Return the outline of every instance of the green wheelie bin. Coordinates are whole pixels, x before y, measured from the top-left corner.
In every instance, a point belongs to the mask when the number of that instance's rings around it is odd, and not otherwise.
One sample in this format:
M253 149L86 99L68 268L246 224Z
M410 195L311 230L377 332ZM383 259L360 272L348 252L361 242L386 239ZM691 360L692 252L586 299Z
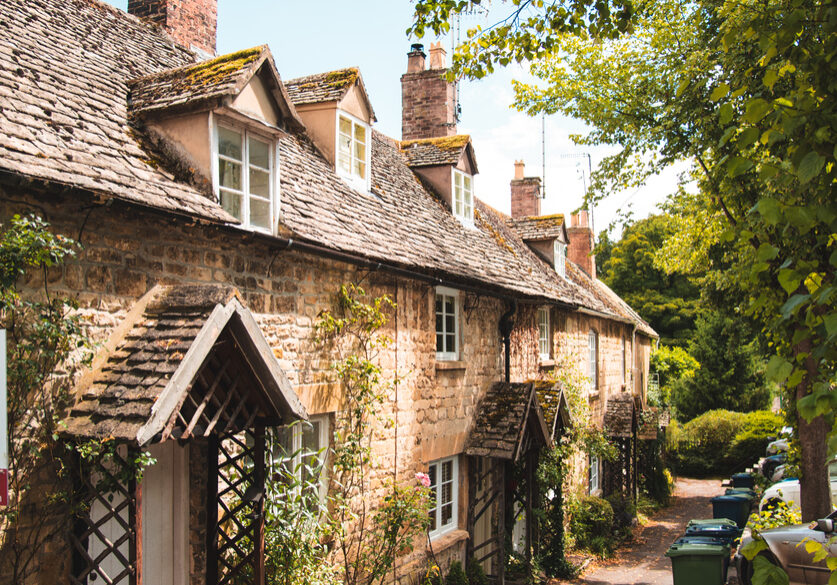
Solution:
M666 552L666 556L672 560L673 585L725 585L727 569L729 564L730 548L727 544L722 543L719 539L703 537L685 537L679 539L672 544Z

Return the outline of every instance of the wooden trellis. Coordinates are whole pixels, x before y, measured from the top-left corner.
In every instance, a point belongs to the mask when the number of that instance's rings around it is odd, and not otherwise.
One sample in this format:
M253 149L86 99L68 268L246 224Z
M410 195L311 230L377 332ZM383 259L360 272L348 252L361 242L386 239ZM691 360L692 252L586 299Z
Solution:
M138 513L136 482L125 473L129 468L128 457L136 454L123 447L115 450L113 457L82 464L78 480L77 493L84 513L78 515L70 539L73 552L73 568L69 581L74 585L134 585L137 581L137 544L139 537Z

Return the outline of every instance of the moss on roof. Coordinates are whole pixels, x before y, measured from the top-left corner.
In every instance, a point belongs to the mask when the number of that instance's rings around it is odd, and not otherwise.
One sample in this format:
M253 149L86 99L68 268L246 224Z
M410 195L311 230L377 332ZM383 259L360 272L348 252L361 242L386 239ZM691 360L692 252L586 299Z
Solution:
M264 46L257 47L223 55L211 60L202 62L188 68L184 72L184 76L190 84L198 84L211 85L240 70L260 58L263 52Z
M341 89L347 86L354 84L357 80L359 76L359 70L355 67L352 67L344 69L328 72L325 76L325 81L328 86L334 89Z
M401 141L400 146L402 150L406 149L415 145L431 145L441 150L448 152L458 151L465 147L470 140L470 135L456 135L452 136L425 139L420 139Z
M540 224L551 226L561 226L564 222L564 214L551 214L553 215L537 216L527 216L518 219L521 220L527 220L537 222Z

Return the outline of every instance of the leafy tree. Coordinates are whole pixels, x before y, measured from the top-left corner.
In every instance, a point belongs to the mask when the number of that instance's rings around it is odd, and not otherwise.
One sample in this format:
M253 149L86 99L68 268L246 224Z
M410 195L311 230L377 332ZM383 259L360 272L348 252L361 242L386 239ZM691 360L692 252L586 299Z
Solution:
M693 334L695 317L700 303L700 290L684 275L676 272L668 273L657 267L655 259L666 238L674 232L672 219L666 215L655 215L635 222L626 227L620 240L613 245L606 267L602 272L602 279L660 333L661 342L668 345L685 345Z
M672 392L672 402L680 419L685 421L711 410L722 409L745 412L767 408L769 395L760 366L759 358L752 341L748 342L752 335L743 321L729 318L715 311L699 316L696 335L689 345L689 353L700 364L691 376L683 377L675 383Z
M672 347L662 345L653 351L650 357L650 370L658 374L659 378L659 396L652 396L649 389L649 402L653 402L658 406L666 406L670 405L672 391L675 385L682 380L693 378L700 365L685 349L676 346Z
M825 447L837 407L837 226L837 132L833 121L837 118L837 0L654 1L637 2L631 23L614 29L630 35L564 34L585 32L582 18L575 27L553 28L552 23L518 17L486 30L503 32L504 38L475 29L454 56L454 73L481 77L494 65L524 58L537 59L532 70L545 86L517 84L516 107L534 114L562 112L588 123L593 129L577 141L584 145L615 144L622 149L602 162L591 183L597 195L634 186L668 165L681 160L693 161L698 190L693 201L697 214L676 241L682 256L670 258L670 263L712 268L703 241L728 243L722 269L728 271L726 282L739 289L745 311L762 324L775 354L767 369L773 378L795 389L801 452L803 520L825 515L830 509ZM415 33L431 27L471 5L466 2L418 1ZM837 452L837 435L832 434L828 448ZM513 6L540 7L541 3L513 2Z

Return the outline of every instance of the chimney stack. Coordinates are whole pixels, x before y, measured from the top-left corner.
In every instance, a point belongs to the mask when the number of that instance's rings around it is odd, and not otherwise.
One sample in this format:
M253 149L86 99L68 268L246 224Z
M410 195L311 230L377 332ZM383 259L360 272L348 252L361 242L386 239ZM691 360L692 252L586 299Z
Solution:
M190 49L213 56L216 52L217 20L217 0L128 0L128 13L141 18L149 20L163 27L166 32L178 43Z
M568 232L569 244L567 252L568 259L577 264L594 279L596 278L596 270L595 255L593 254L594 242L593 232L589 225L588 210L582 210L577 214L572 214L570 224L567 231Z
M536 216L541 216L541 179L538 177L524 177L524 162L520 160L514 163L515 170L514 177L510 184L511 190L511 214L513 218Z
M402 91L402 140L410 140L442 137L455 135L457 131L456 124L456 104L455 85L445 79L445 52L440 43L431 44L430 55L430 69L425 69L425 55L423 45L415 43L408 54L407 72L401 77Z

